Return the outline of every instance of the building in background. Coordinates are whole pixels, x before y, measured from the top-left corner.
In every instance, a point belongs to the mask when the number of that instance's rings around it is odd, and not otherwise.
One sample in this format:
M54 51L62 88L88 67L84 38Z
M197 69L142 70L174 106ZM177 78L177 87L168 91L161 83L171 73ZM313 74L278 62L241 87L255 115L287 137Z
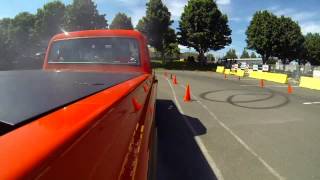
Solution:
M218 62L218 63L223 65L228 68L231 68L232 64L239 64L239 66L244 65L252 67L254 65L262 65L263 63L262 58L241 58L243 59L238 58L236 59L220 59Z
M251 66L254 65L261 65L263 64L262 59L263 58L242 58L240 59L227 59L227 61L231 61L235 63L240 64L244 63Z

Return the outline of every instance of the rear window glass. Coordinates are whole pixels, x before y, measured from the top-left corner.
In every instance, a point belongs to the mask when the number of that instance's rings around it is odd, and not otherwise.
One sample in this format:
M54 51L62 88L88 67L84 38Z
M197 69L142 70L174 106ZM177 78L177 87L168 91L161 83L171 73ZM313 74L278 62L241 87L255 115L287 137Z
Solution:
M101 38L83 38L57 41L52 44L48 59L48 63L67 63L86 64L90 63L95 64L114 64L135 65L139 65L140 63L139 46L137 40L133 38L111 37L105 37Z

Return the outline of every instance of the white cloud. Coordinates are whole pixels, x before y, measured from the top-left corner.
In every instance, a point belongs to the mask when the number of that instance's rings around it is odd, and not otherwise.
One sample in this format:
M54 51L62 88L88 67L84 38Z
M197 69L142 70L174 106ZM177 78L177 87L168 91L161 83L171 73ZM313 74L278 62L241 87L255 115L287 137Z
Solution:
M113 0L115 1L107 0L94 0L98 5L98 7L100 2L100 5L105 5L109 3L111 7L114 7L112 8L117 10L117 11L126 13L127 15L131 17L133 26L135 27L140 19L144 16L145 16L147 0ZM112 21L112 17L110 21Z
M290 8L286 8L282 9L278 7L278 9L274 9L271 11L275 12L273 13L279 16L283 15L287 16L293 13L294 11L294 10Z
M139 21L144 15L145 17L145 11L146 13L145 7L139 7L135 8L135 10L131 12L130 17L131 15L133 26L134 24L134 28L138 23Z
M171 13L173 21L174 20L179 20L181 15L183 11L185 6L187 5L188 1L189 0L163 0L164 3L168 8ZM218 0L215 2L219 5L224 6L219 8L221 8L223 12L227 12L229 11L227 7L231 4L231 0Z
M246 30L244 29L238 29L234 32L237 34L245 34Z
M180 52L184 52L182 53L187 52L195 52L197 51L193 48L188 48L187 46L179 45L178 46L180 50Z
M119 0L120 2L127 3L124 5L137 5L135 6L142 4L143 2L143 4L147 3L147 0Z
M142 4L144 4L148 1L144 0L116 0L114 1L118 1L119 4L121 5L121 4L126 6L129 7L133 6L134 7L138 6ZM102 2L106 2L109 0L94 0L97 1Z
M249 16L245 18L247 22L253 21L252 20L253 17L252 16Z
M311 33L320 33L320 22L307 22L303 24L301 24L302 33L304 34Z
M164 0L164 3L168 8L171 13L172 17L173 20L177 20L181 18L180 17L183 11L186 4L187 4L187 0Z
M289 17L290 17L295 21L296 21L300 24L301 28L303 34L312 33L319 33L320 31L320 17L319 19L320 14L316 11L299 11L295 9L291 8L285 8L281 9L281 7L277 6L272 7L267 9L271 11L275 14L279 16L283 15Z
M189 48L185 46L181 45L178 45L178 47L182 50L188 50Z
M272 11L278 10L279 8L279 6L277 5L273 5L275 6L272 6L268 8L267 9L267 10Z
M232 17L228 20L236 22L241 22L243 19L239 17Z
M241 22L250 22L252 18L252 16L246 16L248 17L245 16L241 17L237 17L229 16L229 21L238 22L236 23Z
M292 17L293 19L299 22L310 19L312 19L318 16L318 13L316 12L298 12L292 15Z
M231 0L218 0L216 1L218 5L227 5L231 4Z
M294 9L290 8L286 8L284 9L280 9L274 10L274 13L279 16L283 15L286 16L290 17L294 20L300 22L307 20L312 19L316 17L317 17L318 13L313 11L298 11Z

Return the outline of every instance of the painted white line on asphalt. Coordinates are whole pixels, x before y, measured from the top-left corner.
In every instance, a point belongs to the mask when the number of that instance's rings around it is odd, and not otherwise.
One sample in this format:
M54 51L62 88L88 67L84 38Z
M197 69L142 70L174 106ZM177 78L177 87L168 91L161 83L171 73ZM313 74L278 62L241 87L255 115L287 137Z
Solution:
M311 105L313 103L311 102L306 102L302 104L306 105Z
M320 104L320 102L306 102L302 104L306 105L319 104Z
M265 85L265 87L277 87L282 88L286 88L289 86L279 85ZM239 86L246 87L259 87L259 85L241 85ZM292 86L290 87L295 87L296 88L300 86Z
M203 154L209 165L214 172L215 175L218 180L224 180L223 176L220 170L217 166L215 162L209 153L208 149L206 147L200 137L196 136L195 136L195 140L197 143ZM175 103L176 103L177 107L181 114L184 114L184 112L177 98L175 91L170 82L167 78L165 78L167 81L170 87L171 88ZM196 132L185 115L183 118L190 129L194 135L196 135Z
M204 104L194 95L191 92L191 97L200 105L205 109L206 109L211 116L228 132L248 151L254 156L268 169L270 173L280 180L285 180L285 177L282 176L273 168L262 158L251 148L236 134L226 125L221 121L218 118L215 113L214 113ZM186 87L182 85L179 86L185 89Z

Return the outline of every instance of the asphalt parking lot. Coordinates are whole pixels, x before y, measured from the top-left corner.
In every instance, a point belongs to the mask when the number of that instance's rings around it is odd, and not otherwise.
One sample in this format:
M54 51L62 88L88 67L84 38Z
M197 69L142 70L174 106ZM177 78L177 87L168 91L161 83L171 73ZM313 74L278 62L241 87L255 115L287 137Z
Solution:
M169 77L164 76L164 71L156 71L159 81L157 107L158 134L159 138L158 179L222 179L229 180L238 179L298 179L320 179L320 103L320 92L301 88L293 86L293 94L287 94L287 85L265 82L265 88L260 88L258 80L246 78L241 79L231 76L226 80L223 75L211 72L171 71L166 72L177 76L178 84L174 85ZM186 84L190 84L192 96L192 102L183 102Z

